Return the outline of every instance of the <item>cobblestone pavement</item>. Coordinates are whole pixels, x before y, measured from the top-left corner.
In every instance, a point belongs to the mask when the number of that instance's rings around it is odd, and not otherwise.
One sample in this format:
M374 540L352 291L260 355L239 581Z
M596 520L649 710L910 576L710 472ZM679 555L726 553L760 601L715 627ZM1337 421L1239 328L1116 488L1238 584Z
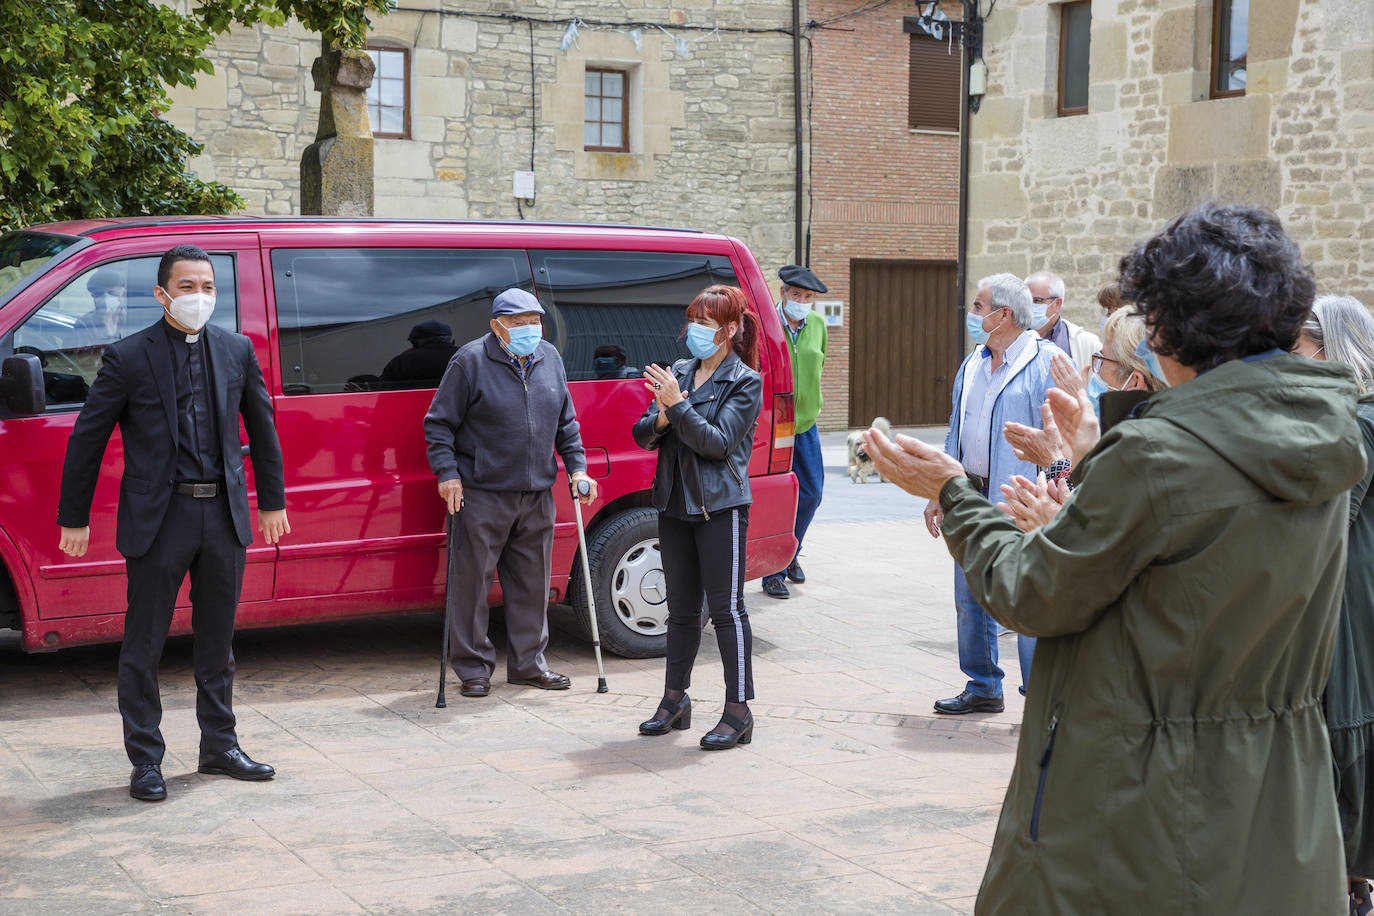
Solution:
M971 912L1012 762L1022 704L1011 688L1004 715L935 717L930 703L963 687L955 655L950 559L919 523L920 504L888 484L853 485L836 465L803 558L809 580L787 602L769 599L751 582L746 595L755 633L756 736L751 746L711 755L697 749L697 738L715 722L723 697L719 660L708 634L695 672L693 729L656 739L636 735L661 694L662 661L606 658L610 694L598 695L591 647L557 630L550 645L550 665L573 676L573 690L554 694L497 682L489 699L451 698L445 711L433 708L440 636L437 614L239 633L236 708L244 749L280 771L272 783L245 783L199 775L189 639L170 641L162 669L169 800L156 805L130 800L115 697L116 645L29 657L0 645L0 913L500 913L715 912L948 914ZM842 438L826 439L827 462L842 466ZM1010 685L1017 682L1014 644L1002 641Z

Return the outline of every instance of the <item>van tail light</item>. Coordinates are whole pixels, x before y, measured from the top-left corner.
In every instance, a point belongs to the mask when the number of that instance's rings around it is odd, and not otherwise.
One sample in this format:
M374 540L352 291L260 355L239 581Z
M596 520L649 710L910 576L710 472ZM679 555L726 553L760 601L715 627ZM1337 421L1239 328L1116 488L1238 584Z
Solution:
M773 398L773 445L768 470L769 474L789 472L792 467L795 420L795 407L792 392L782 394L775 394Z

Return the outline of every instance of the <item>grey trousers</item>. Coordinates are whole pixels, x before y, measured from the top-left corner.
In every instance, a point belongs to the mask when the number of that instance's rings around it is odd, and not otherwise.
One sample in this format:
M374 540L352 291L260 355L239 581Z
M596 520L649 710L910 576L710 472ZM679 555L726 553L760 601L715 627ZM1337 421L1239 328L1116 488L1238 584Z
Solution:
M464 504L457 518L457 535L449 546L447 622L449 629L449 664L461 680L493 676L497 654L488 634L489 614L487 600L495 573L500 575L508 640L507 678L535 677L548 668L543 654L548 642L547 605L555 511L552 491L489 491L464 488Z

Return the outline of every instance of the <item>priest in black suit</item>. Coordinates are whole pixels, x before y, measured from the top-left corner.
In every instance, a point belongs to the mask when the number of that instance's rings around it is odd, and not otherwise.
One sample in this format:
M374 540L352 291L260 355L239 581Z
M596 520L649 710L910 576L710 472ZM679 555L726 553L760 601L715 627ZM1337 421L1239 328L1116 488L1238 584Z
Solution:
M285 509L283 460L264 379L249 338L207 324L215 303L214 273L208 254L193 245L178 245L162 256L154 296L164 309L163 320L110 346L68 441L58 514L62 551L75 558L85 554L89 543L89 514L105 448L116 424L121 429L125 454L115 544L127 562L128 602L118 675L118 699L132 771L130 793L135 798L156 802L167 795L160 768L165 747L160 730L161 708L157 669L180 586L190 572L197 716L201 731L199 772L252 780L271 779L274 768L251 760L239 747L232 708L234 623L252 530L238 425L240 415L247 431L257 486L259 527L269 545L290 531Z

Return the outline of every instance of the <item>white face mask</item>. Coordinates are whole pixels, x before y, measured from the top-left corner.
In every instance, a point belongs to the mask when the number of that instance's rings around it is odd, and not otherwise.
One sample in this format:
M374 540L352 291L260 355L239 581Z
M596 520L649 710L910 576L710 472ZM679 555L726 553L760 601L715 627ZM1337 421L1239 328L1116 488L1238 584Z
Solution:
M209 320L214 310L215 300L214 295L203 293L190 293L173 298L166 310L170 317L183 327L188 329L193 333L198 333Z
M116 311L121 309L122 303L117 295L110 293L105 293L99 300L98 307L104 311Z

